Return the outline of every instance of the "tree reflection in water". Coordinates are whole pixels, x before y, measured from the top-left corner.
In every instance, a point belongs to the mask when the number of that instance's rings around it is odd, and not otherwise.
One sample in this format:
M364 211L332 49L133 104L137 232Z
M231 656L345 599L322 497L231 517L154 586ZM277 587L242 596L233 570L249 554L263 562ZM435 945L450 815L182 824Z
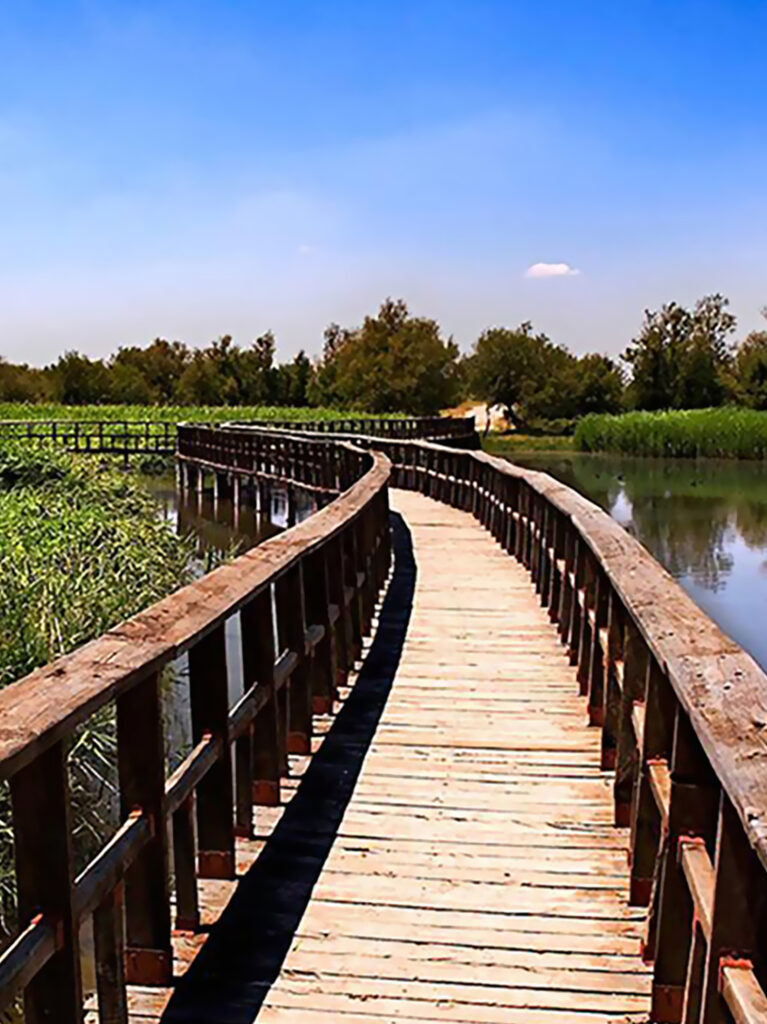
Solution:
M593 455L536 453L515 458L516 463L548 472L597 503L634 534L720 625L767 666L767 637L762 637L758 624L767 607L767 467L761 463L718 460L659 460Z

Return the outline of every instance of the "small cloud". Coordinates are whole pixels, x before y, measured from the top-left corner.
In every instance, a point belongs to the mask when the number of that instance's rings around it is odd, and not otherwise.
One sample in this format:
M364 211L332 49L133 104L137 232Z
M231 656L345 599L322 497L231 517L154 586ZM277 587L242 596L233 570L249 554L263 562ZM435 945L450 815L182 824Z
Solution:
M530 278L543 278L573 276L579 275L580 271L563 262L557 263L538 262L530 266L525 272L525 277Z
M302 244L298 246L297 252L301 256L306 256L311 255L314 251L314 246L307 244Z

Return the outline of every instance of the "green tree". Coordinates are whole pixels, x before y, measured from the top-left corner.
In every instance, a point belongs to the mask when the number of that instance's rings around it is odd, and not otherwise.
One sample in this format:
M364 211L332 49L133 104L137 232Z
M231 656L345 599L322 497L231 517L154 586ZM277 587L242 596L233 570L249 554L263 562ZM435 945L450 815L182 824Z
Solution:
M313 373L311 361L301 349L292 362L283 364L275 369L274 373L273 400L276 404L297 407L303 407L309 404L308 392Z
M767 410L767 329L750 333L736 350L734 371L738 396L743 403L754 409ZM762 313L767 320L767 308Z
M152 397L146 400L152 402L169 402L174 399L177 386L191 357L188 347L183 342L177 341L170 342L162 338L156 338L148 347L142 348L137 346L121 347L113 359L111 365L113 370L123 367L129 367L141 374L148 386ZM128 375L134 379L136 375Z
M729 337L735 329L736 319L728 310L728 299L716 294L701 298L691 311L673 302L656 311L646 310L642 329L638 337L631 342L623 357L632 367L631 400L635 408L653 410L669 408L696 408L720 405L728 396L728 377L732 356Z
M194 353L191 360L184 371L178 384L176 392L177 399L181 404L198 405L216 405L227 404L221 398L226 392L226 381L222 378L219 369L206 352L200 351Z
M591 413L618 413L623 406L625 383L624 374L620 367L609 357L594 353L585 355L578 359L572 371L572 387L574 398L574 416L581 416Z
M350 330L331 325L325 336L325 349L316 384L307 390L313 401L319 399L328 404L363 408L375 413L399 411L415 414L432 414L455 402L458 388L458 348L451 338L443 339L437 321L411 316L404 301L387 299L375 317L367 316L361 328Z
M11 364L0 356L0 401L13 402L33 402L44 400L49 390L46 376L43 371L31 368L25 364Z
M567 418L573 415L574 403L572 371L575 359L565 348L554 344L544 333L534 333L531 322L524 322L516 329L492 328L485 331L475 343L466 364L466 377L473 393L489 405L499 404L504 407L507 416L518 430L528 430L533 420Z
M53 396L56 401L71 405L108 403L113 399L113 392L110 372L101 360L92 360L74 351L70 351L61 356L57 362L50 369L51 378L53 383Z

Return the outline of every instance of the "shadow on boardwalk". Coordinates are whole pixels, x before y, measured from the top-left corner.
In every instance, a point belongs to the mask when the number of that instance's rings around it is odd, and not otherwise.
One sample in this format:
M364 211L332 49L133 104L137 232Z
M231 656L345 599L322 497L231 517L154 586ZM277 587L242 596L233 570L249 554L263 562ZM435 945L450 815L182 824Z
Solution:
M374 736L399 663L411 611L416 575L410 533L400 515L392 515L394 562L393 575L381 609L379 625L355 685L317 754L313 757L297 791L259 857L240 882L232 898L186 975L181 979L161 1019L166 1024L252 1024L280 971L353 792L365 755Z

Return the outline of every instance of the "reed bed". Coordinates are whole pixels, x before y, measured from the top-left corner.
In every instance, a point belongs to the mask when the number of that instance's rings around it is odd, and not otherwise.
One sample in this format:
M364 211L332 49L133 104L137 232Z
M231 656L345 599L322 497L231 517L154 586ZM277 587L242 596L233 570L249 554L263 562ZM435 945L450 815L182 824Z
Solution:
M574 443L576 450L587 452L608 452L639 456L700 458L705 457L760 460L767 457L767 412L731 407L655 412L632 412L619 415L590 415L581 420L576 429Z
M11 444L0 448L0 685L5 685L58 656L68 652L190 580L193 548L191 542L176 536L171 526L161 519L151 499L131 476L92 457L75 457L60 450ZM96 716L76 737L69 754L78 862L83 862L102 841L114 810L114 721L110 711ZM10 931L14 913L12 842L7 788L0 789L0 936Z
M365 412L327 408L260 406L106 405L65 405L57 403L34 403L0 402L0 420L100 420L114 422L137 421L172 422L218 422L247 419L308 421L331 421L341 419L360 419L372 415ZM402 414L375 414L377 418L401 418Z

